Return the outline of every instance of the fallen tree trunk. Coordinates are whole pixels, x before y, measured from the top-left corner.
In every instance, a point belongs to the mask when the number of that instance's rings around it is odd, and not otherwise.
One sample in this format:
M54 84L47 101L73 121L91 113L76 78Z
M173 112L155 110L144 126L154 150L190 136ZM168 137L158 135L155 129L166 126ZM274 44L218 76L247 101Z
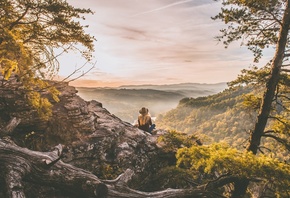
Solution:
M61 145L57 146L55 150L51 152L40 152L32 151L28 149L20 147L10 141L4 140L0 140L0 164L2 177L6 185L6 197L13 198L20 198L25 197L23 190L22 181L25 181L53 187L60 188L75 195L79 195L83 197L106 197L108 192L108 187L94 175L82 169L72 166L61 161L60 158L62 148Z
M6 136L12 133L14 129L18 126L21 121L21 119L14 117L12 118L11 118L9 122L7 124L3 129L0 129L0 137Z
M195 187L197 188L185 189L169 189L161 191L153 192L144 192L132 189L128 187L127 186L127 182L130 181L134 173L132 170L128 169L121 175L116 179L114 180L103 180L103 182L107 184L109 190L108 191L108 197L113 198L146 198L150 197L159 198L166 198L187 197L191 197L193 196L197 198L206 197L210 197L210 193L209 192L205 190L205 186Z
M105 197L112 198L145 198L149 197L160 198L184 198L193 196L197 198L202 197L212 197L210 192L207 190L205 185L189 189L171 189L155 192L144 192L135 190L128 187L127 184L135 173L131 170L127 170L117 178L114 180L101 180L96 176L90 172L70 165L61 161L62 149L61 145L56 146L54 150L50 152L39 152L20 147L13 142L8 136L17 126L21 120L13 117L8 123L0 132L1 136L6 138L0 139L0 175L3 180L4 184L5 197L10 198L25 198L23 182L28 182L42 186L47 186L56 188L68 195L70 197L90 197L88 198L94 197L101 198Z
M4 178L6 193L6 198L25 198L24 188L22 183L23 181L27 182L36 183L39 185L54 187L63 191L68 192L75 197L96 197L100 198L104 197L113 198L139 198L152 197L159 198L188 197L192 196L197 197L211 197L209 192L202 186L189 189L171 189L155 192L144 192L131 189L127 186L127 182L131 179L135 172L128 170L126 172L114 180L101 180L90 172L84 170L65 163L60 160L62 149L61 145L56 146L54 151L48 152L40 152L34 151L24 148L18 146L8 139L0 139L0 165L2 178Z

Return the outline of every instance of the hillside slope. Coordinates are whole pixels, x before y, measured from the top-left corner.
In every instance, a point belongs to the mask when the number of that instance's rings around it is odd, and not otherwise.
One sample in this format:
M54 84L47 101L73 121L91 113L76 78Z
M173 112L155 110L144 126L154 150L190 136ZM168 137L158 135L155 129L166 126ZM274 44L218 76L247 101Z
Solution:
M202 83L186 83L174 84L154 85L150 85L152 84L146 85L128 85L120 86L120 88L125 89L136 89L140 90L149 89L165 91L169 91L184 95L184 96L189 97L196 97L205 96L220 92L224 90L227 86L227 83L223 82L219 83L212 84Z
M154 117L161 113L164 113L174 108L178 105L179 100L186 97L195 97L206 96L212 94L218 93L226 88L226 83L209 84L187 83L182 84L160 85L131 85L123 86L115 88L94 88L78 87L77 89L80 96L86 100L93 100L102 101L103 106L107 109L113 114L125 121L132 123L135 121L138 116L138 112L140 108L144 106L149 108L150 114Z
M206 97L190 98L185 98L181 100L176 108L158 117L156 121L158 127L161 128L171 129L192 134L196 134L200 136L207 136L204 139L205 142L214 142L225 141L235 146L242 146L248 134L249 130L253 127L256 112L247 110L242 105L244 98L244 94L251 93L251 88L241 87L236 89L228 89L220 93Z

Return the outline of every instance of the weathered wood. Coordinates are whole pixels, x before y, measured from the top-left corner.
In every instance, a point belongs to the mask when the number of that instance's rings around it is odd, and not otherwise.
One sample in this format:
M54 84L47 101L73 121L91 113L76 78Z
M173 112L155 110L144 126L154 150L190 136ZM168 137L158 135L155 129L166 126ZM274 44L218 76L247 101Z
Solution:
M154 192L144 192L132 189L127 186L127 183L131 180L134 175L133 171L129 169L114 180L101 180L91 173L61 161L62 151L62 145L57 145L53 151L49 152L39 152L20 147L13 142L10 138L0 139L0 175L3 179L5 184L5 197L10 198L25 198L24 188L22 183L25 182L37 183L39 185L53 187L65 192L69 192L75 197L96 197L100 198L104 197L113 198L147 198L151 197L160 198L178 198L194 197L198 198L205 197L210 198L212 194L207 190L205 185L196 187L189 189L170 189ZM9 122L6 127L1 130L2 133L0 137L10 134L17 126L21 120L13 117Z
M21 120L21 119L14 117L11 119L10 120L4 128L0 130L0 137L2 137L6 135L8 135L13 132L14 129L20 124Z
M49 152L38 152L23 148L4 140L0 140L0 166L2 169L2 174L6 174L4 176L6 184L7 198L20 198L25 197L21 190L22 186L22 180L35 183L46 186L51 186L72 192L76 195L79 195L83 197L106 197L108 190L107 186L91 173L82 169L67 164L59 160L61 145L55 151Z
M60 160L61 153L62 149L61 144L57 146L54 151L48 152L39 152L20 147L13 143L13 142L0 139L0 165L2 177L5 178L7 198L25 198L22 183L22 181L36 183L40 185L54 187L61 190L73 193L77 197L96 197L100 198L104 197L113 198L146 198L150 197L161 198L174 198L178 197L182 198L191 197L212 197L210 192L205 187L205 185L192 188L193 189L170 189L154 192L144 192L132 189L127 186L127 182L130 181L135 172L129 169L114 180L101 180L90 172L84 170L65 163Z
M23 177L22 172L18 170L17 169L16 167L6 166L8 167L4 168L5 172L7 173L5 178L6 190L6 197L17 198L25 198L25 195L23 189L22 182L21 182Z
M212 198L216 196L211 195L209 192L202 188L182 189L169 189L161 191L153 192L144 192L131 189L127 187L120 188L110 187L109 185L108 198L153 198L151 197L158 198L187 198L191 197L198 198Z
M210 191L209 191L205 189L207 185L204 185L189 189L168 189L160 191L152 192L145 192L132 189L127 186L127 184L131 179L134 174L133 170L127 169L124 173L120 175L117 179L113 180L103 180L103 182L107 184L108 190L108 198L148 198L152 197L157 198L183 198L190 197L201 198L208 197L206 198L215 197Z

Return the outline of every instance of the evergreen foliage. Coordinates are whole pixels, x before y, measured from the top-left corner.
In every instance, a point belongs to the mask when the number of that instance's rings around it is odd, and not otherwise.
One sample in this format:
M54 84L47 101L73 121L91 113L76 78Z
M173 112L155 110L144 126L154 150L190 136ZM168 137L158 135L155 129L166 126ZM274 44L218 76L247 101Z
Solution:
M158 143L163 144L162 149L166 152L175 152L180 148L185 147L189 147L196 144L196 142L198 139L197 137L193 135L189 135L185 133L181 133L174 130L173 130L163 135L158 138Z
M211 18L215 20L220 20L227 24L227 27L220 30L220 35L216 37L218 41L222 41L226 48L234 41L242 40L241 45L247 46L249 50L253 51L254 57L254 61L257 63L263 54L263 50L277 44L279 36L279 31L284 12L283 8L285 7L286 1L282 0L222 0L222 7L220 13Z
M160 116L156 119L157 126L171 130L175 130L189 134L194 134L199 137L202 137L202 141L205 143L210 143L222 141L225 141L231 145L237 146L241 148L244 144L247 138L249 130L253 127L253 123L256 113L254 110L246 108L245 99L253 89L250 87L241 86L230 89L228 89L220 93L206 97L193 98L189 98L181 100L178 107Z
M279 196L284 197L288 195L289 181L289 149L285 144L281 145L269 137L264 139L261 143L260 152L260 156L255 156L251 153L242 151L245 147L254 123L257 113L260 99L262 96L261 91L256 84L250 84L246 86L239 85L232 82L232 87L220 93L206 97L192 98L186 98L181 100L178 107L158 117L156 121L158 126L173 130L158 139L163 143L165 149L176 153L178 167L193 171L197 175L203 175L201 182L205 183L214 179L214 175L234 175L241 178L246 177L253 181L259 181L260 186L271 187ZM283 109L280 113L281 119L270 121L267 127L270 135L272 130L279 134L281 138L280 141L289 138L287 127L288 127L289 113ZM207 145L203 146L199 146L193 141L199 138ZM273 111L277 108L277 104L273 104ZM229 193L226 189L225 193Z
M228 27L221 30L221 35L216 38L223 42L226 48L233 42L238 40L242 40L241 44L246 46L254 53L254 62L258 62L263 54L263 50L271 46L275 46L276 50L272 60L269 60L269 65L261 69L255 68L252 70L244 70L237 80L231 83L231 87L238 85L252 85L254 89L252 93L246 95L246 99L243 103L248 110L252 110L256 114L256 118L250 127L248 141L246 147L245 152L238 151L229 147L225 147L221 144L195 148L191 147L190 149L184 148L180 149L177 154L178 164L190 169L195 169L208 173L218 172L219 175L226 173L228 179L234 176L238 176L235 180L223 182L222 186L232 183L234 187L229 196L234 197L244 197L250 184L256 176L267 183L272 183L272 189L276 196L289 197L289 164L282 161L283 157L279 159L272 155L274 150L280 145L284 146L283 152L289 153L289 134L288 130L289 96L288 72L289 60L289 38L288 38L290 22L290 1L278 0L273 1L269 0L248 1L242 0L223 0L220 13L212 18L215 20L222 20ZM198 123L198 117L191 114L182 118L193 117L189 123ZM218 112L214 111L206 114L212 116L212 114L218 115L226 110ZM167 123L177 114L172 113L166 118L170 118ZM215 123L220 127L225 124L219 120ZM181 102L192 104L192 100L186 99ZM271 151L265 155L263 149ZM213 130L209 135L216 137ZM201 114L202 116L206 109L204 106ZM271 144L272 142L268 139L273 139L276 144ZM188 124L184 118L182 124ZM191 127L195 132L199 129ZM233 107L229 103L229 108ZM198 102L197 106L202 103ZM250 125L243 125L246 127Z
M290 166L286 163L274 158L263 155L256 156L249 152L242 152L225 144L218 143L220 144L213 144L206 146L199 146L185 147L178 150L177 155L177 166L192 170L199 171L202 173L210 174L214 174L219 176L226 175L238 176L240 178L248 178L252 181L258 181L264 184L273 184L275 187L276 197L288 197L290 194L289 188L290 184Z

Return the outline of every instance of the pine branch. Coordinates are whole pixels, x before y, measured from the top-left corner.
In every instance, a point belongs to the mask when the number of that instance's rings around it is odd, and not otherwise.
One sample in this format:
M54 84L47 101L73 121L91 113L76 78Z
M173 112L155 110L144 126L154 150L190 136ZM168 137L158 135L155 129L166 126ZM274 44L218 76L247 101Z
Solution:
M274 135L269 134L265 134L261 136L266 137L268 137L273 139L280 143L284 146L285 146L285 147L289 152L290 150L290 143L285 139L283 139Z

